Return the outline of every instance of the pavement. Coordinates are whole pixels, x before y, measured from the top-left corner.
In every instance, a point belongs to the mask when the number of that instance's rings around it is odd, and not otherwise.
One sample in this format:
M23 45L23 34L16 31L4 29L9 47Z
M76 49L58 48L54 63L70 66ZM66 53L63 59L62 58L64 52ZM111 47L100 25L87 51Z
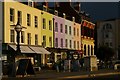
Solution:
M27 75L24 77L19 76L15 77L11 77L3 76L2 80L63 80L67 79L68 80L68 79L83 78L91 77L96 76L100 76L111 75L115 75L120 74L120 70L110 70L102 69L104 70L92 71L86 71L72 72L57 72L54 70L42 70L38 72L37 71L35 75Z

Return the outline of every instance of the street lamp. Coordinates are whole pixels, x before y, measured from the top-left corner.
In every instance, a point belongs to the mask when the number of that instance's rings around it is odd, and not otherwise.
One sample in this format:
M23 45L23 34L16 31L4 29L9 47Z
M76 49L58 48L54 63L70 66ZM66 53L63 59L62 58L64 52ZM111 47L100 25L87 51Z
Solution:
M20 43L19 45L20 41L20 32L22 31L22 27L17 21L17 23L14 29L15 29L15 30L17 34L17 38L16 36L17 42L17 51L16 49L17 54L20 54L21 52L20 47Z
M22 28L27 28L22 26L19 24L19 23L18 21L16 25L11 25L9 26L14 26L14 28L17 34L16 41L17 39L17 46L16 53L18 53L11 56L12 61L10 61L9 67L9 71L8 76L12 77L16 77L16 72L15 59L16 55L21 53L20 46L20 33L22 30Z

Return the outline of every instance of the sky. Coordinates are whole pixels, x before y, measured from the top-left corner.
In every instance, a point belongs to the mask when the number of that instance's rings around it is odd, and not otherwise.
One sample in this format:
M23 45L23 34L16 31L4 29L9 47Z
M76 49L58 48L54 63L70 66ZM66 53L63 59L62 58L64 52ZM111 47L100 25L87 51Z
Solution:
M92 19L92 21L101 20L111 19L114 18L118 18L119 14L119 11L118 11L120 8L118 10L118 4L120 4L120 2L117 1L119 0L114 0L117 2L108 2L113 0L107 0L107 2L95 2L93 0L89 0L89 1L93 1L94 2L82 2L81 3L81 10L86 12L86 13L90 14L90 15ZM80 1L78 0L75 1ZM81 1L83 1L84 0L81 0ZM98 1L100 0L95 0Z
M119 13L117 12L119 12L118 9L119 11L118 6L118 2L82 2L81 5L81 10L86 12L86 13L90 14L91 18L92 16L93 21L100 20L104 20L114 18L118 18Z

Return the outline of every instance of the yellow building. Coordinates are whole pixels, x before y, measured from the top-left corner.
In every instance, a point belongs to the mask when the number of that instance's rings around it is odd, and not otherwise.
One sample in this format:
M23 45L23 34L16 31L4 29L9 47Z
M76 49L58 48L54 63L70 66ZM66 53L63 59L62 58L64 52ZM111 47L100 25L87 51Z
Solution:
M11 54L17 54L15 53L16 49L16 35L17 35L14 29L15 26L11 26L17 24L17 22L26 28L23 28L20 34L20 45L21 53L28 58L30 58L31 59L33 64L38 64L36 63L41 64L39 63L44 64L45 64L45 58L46 60L45 54L49 54L51 53L46 50L46 49L42 47L42 42L43 42L41 33L42 34L44 34L44 30L40 29L42 28L42 23L41 16L42 18L41 10L37 9L33 7L34 5L35 4L29 5L29 6L19 2L16 2L12 0L10 0L14 2L4 2L3 5L3 9L4 7L3 12L4 14L3 18L4 22L3 27L3 59L7 60L6 59L6 55L7 57L7 59L11 59ZM19 57L17 57L16 59L17 61ZM50 36L52 34L51 32ZM47 44L48 46L48 41Z
M41 11L41 36L42 46L45 48L49 47L49 48L53 47L54 42L53 41L53 32L54 34L53 29L53 14L51 14L47 12L47 8L45 5L44 8L46 8L46 10L45 11ZM49 62L50 60L50 55L45 55L45 57L48 57L45 63Z
M81 37L82 41L82 45L81 46L83 51L83 55L84 57L89 56L95 55L94 54L94 38L93 40L94 34L94 30L95 24L86 20L82 20L82 25L81 23L82 27L81 25L82 29L82 35L81 33L82 37L81 35L82 39Z

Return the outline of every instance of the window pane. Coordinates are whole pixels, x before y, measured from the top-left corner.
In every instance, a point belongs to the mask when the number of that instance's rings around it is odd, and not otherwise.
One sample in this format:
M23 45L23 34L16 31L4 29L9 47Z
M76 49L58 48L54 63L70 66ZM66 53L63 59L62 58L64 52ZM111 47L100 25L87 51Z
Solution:
M61 46L63 49L63 39L61 37Z
M55 41L55 47L58 47L58 38L56 38Z
M76 32L74 27L74 29L74 36L75 34Z
M70 48L72 48L72 41L70 39Z
M21 35L21 43L24 43L24 32L22 30Z
M10 21L13 22L14 22L14 9L12 8L10 8Z
M69 26L69 33L71 36L71 26Z
M58 24L59 23L55 22L55 31L58 32Z
M31 33L29 33L27 34L28 38L28 45L31 45Z
M79 41L77 41L77 47L79 50Z
M44 34L43 39L43 44L42 44L44 48L46 45L46 36Z
M65 38L65 45L67 49L68 42L67 38L66 40Z
M49 20L49 30L52 30L52 22L53 21Z
M38 45L38 36L39 35L35 34L35 45Z
M74 47L76 50L76 41L74 41Z
M77 29L77 36L79 36L79 29Z
M20 11L18 11L18 23L22 24L22 12Z
M47 19L43 18L43 29L46 29L46 20Z
M52 47L52 37L49 37L49 46Z
M31 22L30 24L31 19L30 18L30 14L27 14L27 26L30 26Z
M35 23L34 22L36 28L37 26L38 28L38 17L36 16L34 17L35 21L34 19Z
M65 25L65 32L67 35L67 25Z
M15 42L15 39L14 30L11 30L10 33L10 42Z
M60 32L63 33L63 24L60 24Z

